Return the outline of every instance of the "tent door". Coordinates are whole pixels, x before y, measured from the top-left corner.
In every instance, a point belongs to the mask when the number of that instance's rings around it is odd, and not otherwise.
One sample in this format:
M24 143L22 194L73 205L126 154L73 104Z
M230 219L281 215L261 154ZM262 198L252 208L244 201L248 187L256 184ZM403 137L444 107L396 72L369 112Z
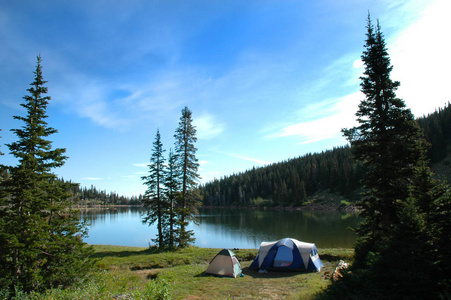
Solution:
M286 267L290 266L293 262L293 250L288 247L284 246L282 246L278 248L274 261L273 266L276 267Z

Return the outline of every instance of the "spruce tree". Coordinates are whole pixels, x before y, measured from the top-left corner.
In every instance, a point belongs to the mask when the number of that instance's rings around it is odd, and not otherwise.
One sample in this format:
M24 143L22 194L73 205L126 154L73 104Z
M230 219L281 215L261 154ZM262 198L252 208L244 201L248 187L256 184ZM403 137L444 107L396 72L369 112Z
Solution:
M14 290L19 289L29 291L70 284L90 268L85 262L91 249L86 247L81 238L86 232L84 226L80 225L78 213L69 209L68 192L71 184L60 181L52 170L62 166L67 158L63 148L52 149L52 142L47 138L58 131L47 125L46 109L50 97L44 95L48 92L42 74L41 59L38 55L34 81L28 91L29 95L24 96L25 103L20 105L27 111L26 117L16 116L14 118L25 123L22 128L11 130L18 136L18 141L7 145L11 154L18 159L18 165L10 168L10 178L0 183L7 195L0 210L0 285Z
M153 145L153 151L150 159L149 170L149 175L141 177L145 181L144 184L148 187L144 195L142 202L146 211L146 213L143 219L143 223L147 223L150 225L157 222L157 229L158 231L156 240L154 239L159 248L164 248L166 244L165 241L165 232L164 234L166 216L165 213L167 209L167 202L165 196L163 184L164 184L165 172L165 160L163 156L164 151L159 130L157 131Z
M333 287L333 291L337 286L336 295L342 295L343 290L350 294L348 298L358 298L364 296L370 298L438 298L449 294L449 280L440 280L436 275L442 265L441 276L445 276L449 268L445 263L450 261L446 257L448 247L438 248L444 244L449 246L449 234L441 235L444 229L449 228L449 188L442 187L434 180L427 164L426 155L428 144L423 138L422 131L404 102L396 96L395 92L400 83L389 78L392 68L379 22L375 28L368 16L367 38L362 58L365 68L361 84L365 99L361 101L356 115L359 126L343 131L351 145L354 157L363 163L365 171L362 181L365 192L360 203L364 220L357 230L358 236L355 247L355 255L351 274L345 277L344 282ZM439 283L448 288L444 293L440 288ZM448 221L444 221L439 215L446 215ZM444 209L437 214L437 208Z
M392 68L384 39L379 24L375 29L368 16L366 48L361 57L366 69L361 79L361 90L366 97L359 105L359 109L356 115L359 126L343 131L351 145L354 157L363 163L366 170L362 183L366 193L361 201L362 215L366 220L359 230L360 237L366 242L358 245L363 246L362 253L356 248L356 263L363 262L368 252L377 251L391 235L395 225L399 223L399 211L403 207L402 203L408 198L412 181L416 174L418 168L424 166L425 160L426 143L422 137L422 133L410 110L405 105L404 101L396 97L395 92L400 83L389 78Z
M177 167L180 171L181 190L178 199L177 211L179 216L178 221L178 246L184 248L194 241L194 233L190 230L186 230L190 221L198 222L195 216L198 211L200 194L196 186L200 177L197 172L199 166L198 161L195 155L196 151L195 144L197 140L196 135L196 129L192 122L192 113L186 106L182 111L182 115L180 118L178 127L174 135L175 141L175 154L177 158Z
M176 208L177 198L180 194L180 175L178 170L177 165L176 157L172 151L172 149L170 149L169 153L167 171L165 180L164 184L168 203L168 213L167 211L168 219L167 223L168 229L168 236L167 240L169 249L173 249L175 246L175 232L177 221Z

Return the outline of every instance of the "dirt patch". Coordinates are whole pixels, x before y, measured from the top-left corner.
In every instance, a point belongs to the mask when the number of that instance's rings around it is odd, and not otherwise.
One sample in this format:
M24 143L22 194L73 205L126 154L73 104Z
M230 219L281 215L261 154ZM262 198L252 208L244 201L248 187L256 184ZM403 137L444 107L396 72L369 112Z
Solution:
M164 269L160 268L158 269L146 269L134 270L133 273L138 275L139 277L144 278L151 279L155 279L157 278L159 273Z

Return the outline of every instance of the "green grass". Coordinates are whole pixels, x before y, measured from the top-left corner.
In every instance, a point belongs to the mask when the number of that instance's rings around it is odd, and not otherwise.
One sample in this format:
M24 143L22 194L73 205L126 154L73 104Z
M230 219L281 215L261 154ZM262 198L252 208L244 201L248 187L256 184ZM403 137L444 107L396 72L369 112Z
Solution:
M351 261L353 253L352 249L319 249L321 259L325 265L321 272L309 273L285 272L270 272L262 274L248 268L258 251L254 249L244 249L234 250L242 265L244 277L235 278L222 278L204 274L209 262L221 249L191 247L177 251L160 253L154 249L131 247L94 245L96 265L97 269L86 279L70 288L49 290L46 294L25 296L17 299L168 299L281 299L309 299L330 284L329 276L332 272L340 259Z

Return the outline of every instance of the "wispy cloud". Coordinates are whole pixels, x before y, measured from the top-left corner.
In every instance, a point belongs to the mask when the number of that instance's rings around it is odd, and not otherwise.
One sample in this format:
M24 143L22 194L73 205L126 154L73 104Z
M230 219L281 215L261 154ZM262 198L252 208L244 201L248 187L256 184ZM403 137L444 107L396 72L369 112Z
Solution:
M300 138L300 144L308 144L339 136L342 128L351 127L355 124L355 113L357 109L358 102L362 99L362 94L358 92L342 98L332 104L328 101L314 105L315 109L310 111L322 112L318 115L310 115L309 121L301 122L288 125L276 132L265 136L268 138L280 138L292 136L296 136Z
M128 88L132 93L124 99L125 103L132 108L134 113L140 115L144 113L153 113L157 116L171 112L180 107L186 100L186 96L190 94L190 86L185 77L192 78L192 76L188 76L187 71L180 70L160 71L157 78L148 78L137 83L132 83L128 84Z
M79 116L90 120L99 126L111 129L122 131L128 129L133 119L125 114L129 108L122 102L111 98L111 88L100 79L91 76L93 74L84 74L79 72L75 69L61 61L61 66L55 66L50 77L52 84L50 93L53 99L57 101L56 103L64 105L66 111L70 110L74 112ZM66 72L62 66L66 66L72 72ZM86 78L91 77L91 79Z
M254 158L250 157L235 153L233 153L217 152L228 156L242 160L254 162L263 165L267 165L272 163L273 162L264 161L257 158Z
M392 73L392 79L401 81L401 85L398 91L398 96L404 100L409 108L417 115L421 112L428 111L432 112L437 108L443 106L449 99L449 94L446 90L449 82L449 76L447 72L451 67L451 61L445 53L448 48L446 39L440 39L433 33L438 28L451 27L451 20L445 15L451 8L451 2L444 0L438 0L431 3L424 13L408 20L412 25L406 29L399 32L389 40L388 46L391 59L394 69ZM269 138L298 137L301 144L308 144L333 138L341 135L340 129L356 126L355 113L358 108L358 104L365 96L360 92L355 92L339 99L333 99L329 101L319 101L303 107L297 114L306 121L285 125L280 130L270 133L265 137ZM352 59L357 56L351 54L337 60L326 69L326 76L316 86L338 86L337 81L329 77L340 73L351 74L347 79L343 77L341 81L341 86L358 85L359 76L363 70L361 61L356 58L352 64ZM426 60L417 60L425 53L437 53ZM410 7L402 5L402 9L422 11L421 7ZM437 65L442 65L443 72L437 74ZM394 24L388 23L382 22L383 29ZM351 62L353 69L346 69ZM434 88L424 89L426 85ZM416 73L413 68L422 71ZM412 66L413 61L418 62ZM399 26L399 20L395 24Z
M204 166L210 163L208 162L210 161L203 160L201 160L198 162L200 166Z
M215 137L219 135L223 132L225 128L224 124L218 121L212 115L208 114L204 114L199 117L196 117L193 122L193 125L196 126L197 132L197 137L200 139L210 139Z
M133 163L133 166L136 167L142 168L146 168L148 167L148 163Z

